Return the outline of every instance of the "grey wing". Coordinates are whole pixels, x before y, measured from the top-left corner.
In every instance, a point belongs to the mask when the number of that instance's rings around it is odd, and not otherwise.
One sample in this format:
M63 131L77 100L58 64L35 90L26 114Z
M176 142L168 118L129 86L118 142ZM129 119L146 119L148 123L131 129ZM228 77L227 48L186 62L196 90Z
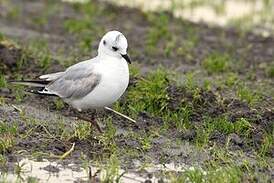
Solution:
M51 93L57 95L62 98L80 98L85 96L93 90L99 83L101 79L101 75L97 73L94 72L94 67L89 66L85 64L83 64L75 67L69 68L62 76L57 79L53 81L45 87L46 92Z

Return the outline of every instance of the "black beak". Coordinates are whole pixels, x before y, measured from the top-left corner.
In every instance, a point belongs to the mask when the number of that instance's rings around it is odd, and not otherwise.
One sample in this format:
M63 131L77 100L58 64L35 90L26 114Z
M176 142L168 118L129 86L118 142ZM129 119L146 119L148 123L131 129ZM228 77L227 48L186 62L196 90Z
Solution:
M131 63L130 57L126 54L123 55L122 53L121 55L130 65Z

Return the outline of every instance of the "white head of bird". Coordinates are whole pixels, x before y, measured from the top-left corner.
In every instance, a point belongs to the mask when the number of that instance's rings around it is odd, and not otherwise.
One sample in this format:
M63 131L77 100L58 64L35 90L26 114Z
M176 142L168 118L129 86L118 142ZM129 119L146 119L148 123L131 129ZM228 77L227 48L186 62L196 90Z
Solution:
M131 63L129 56L127 54L127 49L128 45L127 40L123 34L121 32L117 31L108 31L103 37L100 42L98 50L98 55L100 56L105 55L121 58L123 57L128 63Z

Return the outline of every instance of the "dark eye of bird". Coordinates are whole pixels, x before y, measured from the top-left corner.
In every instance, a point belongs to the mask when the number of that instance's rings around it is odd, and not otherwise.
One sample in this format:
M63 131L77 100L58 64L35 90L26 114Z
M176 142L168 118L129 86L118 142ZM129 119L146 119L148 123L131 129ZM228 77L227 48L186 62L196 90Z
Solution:
M113 46L112 48L115 52L116 50L117 52L118 48Z
M104 39L103 44L106 45L106 41Z

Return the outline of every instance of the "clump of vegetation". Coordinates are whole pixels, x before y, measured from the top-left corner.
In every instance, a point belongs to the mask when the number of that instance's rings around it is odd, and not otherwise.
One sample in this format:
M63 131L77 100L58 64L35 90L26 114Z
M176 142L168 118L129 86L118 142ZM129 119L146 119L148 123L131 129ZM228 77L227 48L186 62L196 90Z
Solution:
M2 121L0 121L0 153L4 153L8 151L14 146L15 142L15 136L17 132L17 126L15 125L9 125L9 124Z
M228 73L228 74L225 81L225 85L229 87L231 87L237 84L239 80L238 77L238 75L234 73Z
M80 140L84 140L90 137L92 133L91 125L90 124L86 122L84 122L77 124L74 128L74 134L73 136L78 139Z
M127 100L129 111L130 112L135 116L140 112L146 111L154 116L162 116L167 109L169 98L167 90L169 82L168 74L165 70L161 69L159 69L154 72L149 74L146 78L143 78L137 82L135 86L129 90L127 96L128 100Z
M60 99L58 98L54 101L56 109L59 110L63 109L65 105L63 101Z
M266 73L268 77L274 78L274 64L270 65L266 70Z
M0 42L4 40L4 36L0 31Z
M196 80L195 75L193 72L189 72L185 74L184 85L186 88L192 91L195 91L193 90L197 89L198 85Z
M192 114L192 107L184 102L178 102L179 106L174 109L169 106L172 99L168 90L171 85L176 83L170 77L172 74L161 68L155 71L148 74L146 78L139 78L135 84L128 89L127 95L125 104L120 102L115 104L116 110L121 111L128 114L133 117L137 117L141 112L145 112L154 117L158 117L162 118L166 122L172 122L179 130L182 129L188 128L190 123L190 118Z
M0 152L0 169L2 169L3 170L6 166L8 161L6 157L4 156L6 155L2 155ZM1 179L1 174L0 176L0 181Z
M186 170L182 173L177 176L172 176L171 181L171 182L175 183L176 182L193 182L197 183L208 182L236 182L241 182L241 179L243 175L243 173L240 167L234 166L227 166L223 167L217 167L219 168L214 167L207 169L209 170L204 170L201 168L196 168L192 167Z
M199 146L203 147L203 146L208 144L209 141L212 134L217 131L222 133L223 134L227 134L235 133L239 135L244 137L248 137L249 136L252 129L252 127L248 120L244 118L240 118L240 119L234 122L228 121L227 117L223 117L211 118L209 117L204 119L202 127L197 126L196 128L197 134L196 141L196 145Z
M22 56L23 61L24 59L24 57L32 56L38 59L38 64L41 68L45 70L49 68L50 65L52 60L51 55L49 49L47 40L41 39L39 40L37 40L30 42L30 44L24 48L24 52Z
M11 88L15 91L13 91L15 94L15 98L17 102L21 102L23 99L25 95L24 88L24 86L16 85L18 86L14 86Z
M237 89L236 93L238 97L239 97L241 101L247 102L248 104L253 105L258 102L260 98L259 95L246 86L242 84L238 86Z
M228 70L231 59L228 54L212 53L214 54L211 54L207 57L205 59L202 63L202 66L211 74L216 73L220 73Z
M115 141L115 137L116 129L112 122L112 118L106 118L108 119L104 119L103 121L106 125L106 129L105 133L100 136L100 142L111 152L116 152L117 149Z
M260 148L259 153L261 156L265 156L273 146L274 142L274 125L272 125L272 131L269 133L265 132L264 134L262 143Z
M7 86L7 82L4 76L5 75L0 75L0 88L3 88Z
M121 177L120 173L119 175L120 165L120 161L118 159L116 154L113 154L109 159L107 166L106 165L103 169L102 167L103 171L101 177L102 182L119 182L119 180Z

